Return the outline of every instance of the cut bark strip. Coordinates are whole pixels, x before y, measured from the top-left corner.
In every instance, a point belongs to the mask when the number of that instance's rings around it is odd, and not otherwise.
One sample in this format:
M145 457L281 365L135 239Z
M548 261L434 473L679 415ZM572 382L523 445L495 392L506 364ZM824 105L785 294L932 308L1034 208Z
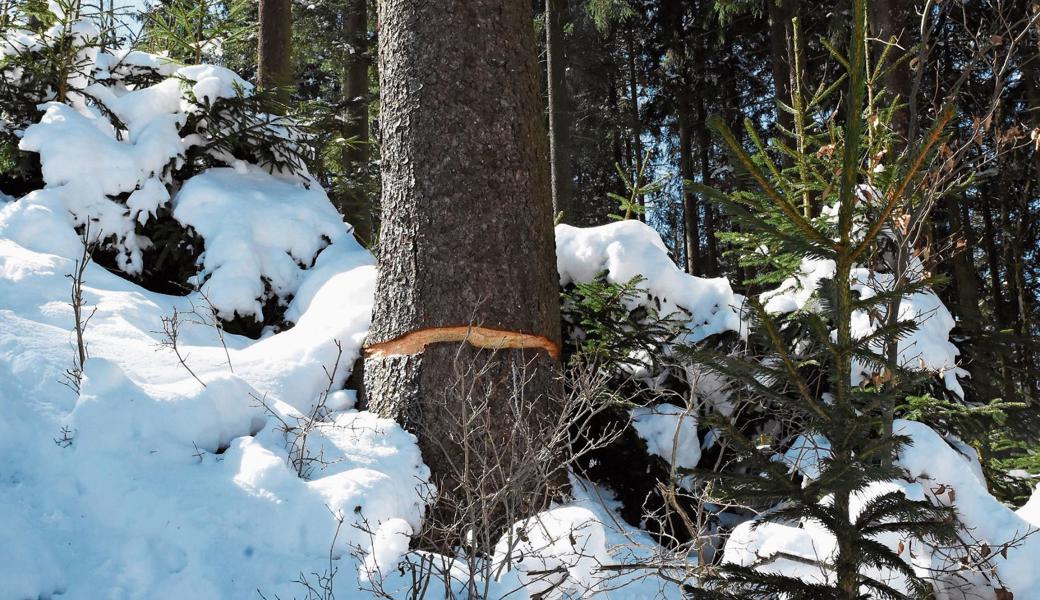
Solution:
M543 349L554 359L560 358L560 346L548 338L543 336L477 326L450 326L419 329L388 341L370 345L365 348L365 357L376 358L391 356L414 355L423 351L428 344L447 342L465 342L476 348L493 349Z

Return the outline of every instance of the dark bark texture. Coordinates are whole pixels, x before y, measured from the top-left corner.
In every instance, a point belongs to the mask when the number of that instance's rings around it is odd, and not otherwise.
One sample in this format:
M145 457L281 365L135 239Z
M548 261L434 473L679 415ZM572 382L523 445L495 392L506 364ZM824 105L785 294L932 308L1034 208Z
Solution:
M368 196L368 188L364 185L365 171L369 158L369 78L368 71L370 59L368 35L368 0L349 0L343 22L343 36L348 48L343 83L343 96L345 111L342 132L343 138L355 141L343 154L343 172L350 180L339 201L339 209L353 227L355 234L362 243L369 244L373 242L374 230L373 208Z
M291 39L292 23L291 2L287 0L259 0L258 72L257 81L259 87L265 89L284 88L293 84L293 76L291 58ZM283 102L288 100L287 94L283 93L280 98Z
M382 132L382 228L378 252L379 276L369 344L383 343L421 329L472 324L541 336L560 344L560 315L546 134L540 99L531 6L522 0L385 0L379 4L379 62ZM461 482L452 479L451 437L469 433L454 431L453 417L462 401L460 378L472 389L487 389L493 406L517 393L548 408L556 383L555 361L539 350L482 350L452 342L429 345L424 352L406 356L369 357L365 363L365 398L372 411L398 419L417 435L425 459L442 494ZM524 373L518 390L513 375Z
M573 172L571 166L571 104L566 82L566 61L563 34L563 19L567 9L567 0L546 0L545 9L546 53L549 136L553 208L554 212L563 212L563 222L575 223L578 216L572 201L573 197Z
M895 44L887 53L886 66L889 70L884 80L889 102L898 98L899 107L893 112L892 123L893 129L900 138L897 143L897 150L902 150L910 136L910 111L908 107L911 100L912 83L909 60L902 60L910 49L908 44L910 28L912 27L910 3L903 0L874 0L870 3L872 34L883 43L877 44L875 55L879 60L883 53L884 45Z
M766 4L768 14L771 63L776 100L789 104L791 100L792 52L793 30L792 19L798 15L799 0L768 0ZM777 106L777 121L786 130L793 131L793 116ZM786 165L790 159L785 156L784 160Z

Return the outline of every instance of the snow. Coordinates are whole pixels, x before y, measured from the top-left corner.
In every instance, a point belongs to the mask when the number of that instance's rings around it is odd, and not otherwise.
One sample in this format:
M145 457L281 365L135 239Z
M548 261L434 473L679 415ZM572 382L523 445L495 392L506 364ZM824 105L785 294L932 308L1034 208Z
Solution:
M181 68L176 71L177 75L193 82L191 90L196 98L205 103L211 103L221 98L232 98L241 93L250 94L253 90L253 86L233 72L225 68L213 65L193 65Z
M1040 484L1038 484L1027 503L1018 509L1016 512L1020 517L1034 526L1040 528Z
M902 298L899 309L899 320L914 320L919 326L898 342L899 363L911 369L931 372L942 378L947 389L963 399L964 393L958 379L968 373L957 365L959 351L949 338L950 331L956 326L955 319L933 291L920 291ZM822 281L834 277L835 265L834 260L803 258L798 273L783 282L775 289L761 294L765 310L775 314L814 309L816 293ZM864 268L854 268L851 273L852 289L865 299L873 297L879 292L892 288L894 277L890 274L880 273ZM857 338L867 337L883 324L883 306L880 320L863 311L854 311L852 333ZM854 359L851 382L855 387L870 379L873 374L862 361ZM873 348L875 352L882 353L884 349L879 342Z
M959 451L925 424L896 419L893 433L910 437L913 444L903 449L897 461L907 472L907 479L873 483L855 495L850 507L850 516L855 517L868 499L884 493L898 491L915 500L926 499L935 504L954 507L964 527L963 538L977 547L984 543L992 549L986 569L992 569L997 577L988 580L978 571L961 570L955 576L939 577L939 591L957 585L956 576L979 588L991 587L993 581L999 581L1018 597L1031 598L1040 595L1040 583L1035 576L1036 555L1040 550L1040 536L1036 535L1033 510L1029 505L1017 512L1002 504L990 495L978 470L976 457ZM799 523L745 522L736 528L725 546L724 562L755 567L762 572L781 573L815 583L833 582L832 575L820 567L820 563L832 560L836 551L834 538L818 523L808 520ZM899 554L922 577L956 566L957 553L934 547L927 540L903 538L890 532L876 539L894 549L904 548ZM903 590L908 589L902 576L888 569L874 569L865 574ZM826 444L814 446L814 461L826 452ZM1005 557L1000 551L1003 544L1012 544Z
M206 241L199 278L203 291L224 317L252 315L259 321L263 320L262 303L270 297L285 298L295 295L306 272L320 251L330 243L355 244L338 213L319 186L307 188L299 184L281 180L257 167L248 166L243 173L231 168L211 169L187 181L172 201L174 218L198 232Z
M373 536L372 550L365 558L362 565L360 576L362 581L382 580L390 576L391 572L395 570L407 551L413 531L413 526L403 519L396 518L387 520L379 526Z
M569 594L577 596L595 591L600 587L602 576L597 572L600 566L610 563L604 526L593 512L581 506L564 506L545 511L529 519L515 524L510 532L499 541L492 560L497 565L508 564L509 568L519 570L519 579L526 593L535 597L553 592L553 597L565 597ZM560 570L552 576L528 575L528 572Z
M640 437L646 441L649 453L661 457L675 467L689 469L695 468L700 459L701 450L697 432L697 410L666 403L648 407L637 407L630 410L633 426Z
M292 299L321 250L336 243L353 244L349 231L321 188L311 183L306 173L280 178L257 166L234 160L230 167L209 169L183 182L173 181L170 168L182 165L190 148L207 142L200 135L181 136L181 129L194 110L191 95L206 103L252 93L252 86L230 70L210 65L181 66L160 57L140 52L118 52L96 54L85 69L103 77L83 88L106 107L106 111L81 103L49 103L40 121L27 127L18 147L39 154L46 188L33 192L11 207L6 235L32 249L72 258L79 256L79 242L73 242L66 225L54 229L65 238L60 245L33 239L45 227L37 221L64 221L76 226L90 225L90 237L116 249L116 266L130 274L143 273L144 252L152 243L139 229L164 206L172 209L174 218L201 236L206 248L200 260L197 282L221 317L248 316L263 321L263 305L273 299L285 305ZM169 77L153 85L136 88L122 84L120 80L139 69L149 69Z
M24 198L0 211L0 335L0 512L7 543L0 557L0 588L21 598L62 593L69 598L218 598L255 597L255 589L289 598L300 592L290 580L326 564L335 529L334 512L347 518L333 552L345 562L338 590L346 597L357 588L350 563L355 546L367 551L372 541L358 529L358 521L419 524L424 504L419 489L427 474L413 437L391 421L351 409L350 393L332 395L338 411L308 442L331 463L308 480L299 478L287 463L287 439L254 398L262 397L283 420L298 418L328 384L322 367L333 367L338 339L344 351L334 376L337 387L346 379L368 326L375 280L370 255L358 246L341 243L328 248L295 308L300 320L295 328L257 341L226 335L233 373L212 327L184 322L181 343L189 364L206 386L191 378L168 349L160 349L160 318L202 302L197 295L180 298L151 293L92 264L86 269L86 303L98 307L85 335L90 351L79 396L60 384L64 370L72 365L71 310L67 304L72 259L27 248L7 236L26 224L50 228L38 245L77 239L64 215L39 205L16 210ZM73 437L67 448L55 443L64 425Z
M589 228L578 228L564 224L556 225L557 261L561 284L565 286L573 282L592 282L603 272L610 283L625 284L638 275L646 279L638 285L660 301L659 315L685 319L689 330L687 341L696 342L715 334L741 330L740 308L743 298L732 291L726 278L705 279L689 275L677 267L668 255L667 249L657 232L644 223L632 219Z

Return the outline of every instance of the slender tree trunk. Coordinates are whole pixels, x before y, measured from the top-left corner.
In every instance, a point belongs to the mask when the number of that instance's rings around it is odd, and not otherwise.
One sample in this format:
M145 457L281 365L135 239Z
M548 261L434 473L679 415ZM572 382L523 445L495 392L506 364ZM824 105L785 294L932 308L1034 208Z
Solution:
M712 185L710 159L712 143L712 136L708 126L708 110L707 99L709 84L705 60L699 60L696 76L697 96L697 121L698 147L702 183L707 186ZM706 255L700 273L711 276L717 276L719 268L718 246L715 234L715 218L713 202L705 198L704 205L704 234L706 245ZM708 53L707 45L714 32L709 28L713 6L712 2L703 2L700 18L702 26L698 38L697 51L700 56L706 57Z
M620 106L620 94L618 90L620 84L614 70L609 70L607 74L609 95L608 104L612 109L613 113L620 123L622 116L622 110ZM611 127L612 145L612 152L615 164L622 165L624 157L624 151L622 146L621 133L618 127ZM620 185L622 181L615 182Z
M459 431L455 420L465 401L457 392L462 378L486 396L493 411L522 392L524 402L539 407L538 418L553 422L560 320L546 132L543 123L530 4L517 0L384 0L379 3L379 68L382 129L381 155L383 223L378 256L379 271L373 320L366 349L365 374L366 402L375 413L396 418L415 434L443 505L462 485L479 486L483 472L457 477L459 435L479 435L489 452L503 452L503 431ZM492 352L490 339L513 344ZM478 326L464 337L452 332Z
M691 86L684 26L684 8L682 2L673 0L662 5L662 10L670 21L670 30L669 44L676 73L676 81L670 86L674 101L679 141L679 172L681 181L685 259L685 268L688 273L698 274L702 266L698 199L691 189L694 176L692 145L691 109L690 90Z
M907 0L873 0L870 4L870 17L873 36L881 41L873 54L880 59L885 45L892 43L895 47L888 50L886 60L889 71L884 80L889 101L898 100L899 108L893 113L891 125L898 138L896 146L896 151L901 151L905 146L910 133L909 128L910 120L907 105L912 87L911 73L908 60L901 60L910 49L908 45L910 39L909 30L911 26L909 6Z
M342 169L347 181L338 194L340 211L353 226L355 235L362 243L369 244L374 241L374 217L367 183L367 170L370 152L369 115L369 83L368 0L349 0L343 18L343 38L348 50L343 77L343 98L345 110L341 135L352 142L342 155Z
M717 276L719 271L719 258L718 241L716 237L715 216L713 204L706 199L704 203L704 233L706 249L701 274L709 276ZM710 132L706 124L707 116L707 110L704 98L700 96L697 101L698 123L698 140L701 177L703 185L712 185L712 181L710 161L711 143ZM701 93L705 91L702 86Z
M693 180L694 175L693 171L692 142L691 129L689 121L689 103L688 92L684 89L680 89L678 96L677 114L679 133L680 173L682 180L683 208L686 256L686 272L699 275L701 262L699 212L697 198L690 188L689 182Z
M288 102L290 98L287 88L294 83L291 59L292 47L291 35L292 27L291 0L259 0L258 66L257 81L259 87L265 89L279 88L278 98L283 102Z
M792 19L797 15L798 0L766 0L768 14L771 64L776 99L790 105L791 89L791 80L793 67L791 59L790 44L793 38ZM777 121L781 126L789 131L793 130L793 116L782 110L777 105Z
M980 309L978 280L972 260L971 249L968 242L970 235L962 218L960 206L964 199L949 195L944 200L950 231L950 238L954 241L955 251L951 258L951 269L955 284L957 301L954 310L961 319L965 329L975 330L982 325L982 317Z
M571 167L571 112L570 99L566 82L566 61L563 36L563 22L567 9L567 0L545 0L545 20L549 137L551 172L551 181L554 213L564 212L563 221L569 223L581 223L581 218L572 202L573 194L573 173Z
M628 30L627 40L629 79L628 83L629 89L630 117L632 150L631 157L631 167L633 182L638 185L642 185L642 181L637 181L638 175L642 170L642 165L644 158L641 136L642 132L642 124L638 99L638 79L636 63L635 30L633 25ZM645 207L645 198L639 196L639 204ZM638 219L645 220L645 214L641 214Z
M1017 284L1019 280L1016 271L1014 241L1015 224L1011 222L1010 205L1012 201L1010 185L1006 178L998 178L997 184L1000 207L1000 219L1002 234L1002 245L1004 265L1004 269L1007 276L1008 302L1006 306L1008 310L1008 322L1014 324L1017 330L1020 317L1017 300L1019 291ZM1001 172L1008 172L1005 168Z

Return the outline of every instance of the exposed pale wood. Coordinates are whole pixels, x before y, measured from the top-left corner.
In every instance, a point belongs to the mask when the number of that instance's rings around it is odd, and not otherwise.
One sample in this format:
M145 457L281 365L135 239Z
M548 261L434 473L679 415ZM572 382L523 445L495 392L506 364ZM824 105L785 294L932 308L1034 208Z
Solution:
M558 359L560 355L560 345L544 336L476 326L451 326L427 328L411 332L397 338L384 342L367 346L365 352L367 357L380 357L412 355L422 352L429 344L451 342L464 342L476 348L491 349L543 349L554 359Z

